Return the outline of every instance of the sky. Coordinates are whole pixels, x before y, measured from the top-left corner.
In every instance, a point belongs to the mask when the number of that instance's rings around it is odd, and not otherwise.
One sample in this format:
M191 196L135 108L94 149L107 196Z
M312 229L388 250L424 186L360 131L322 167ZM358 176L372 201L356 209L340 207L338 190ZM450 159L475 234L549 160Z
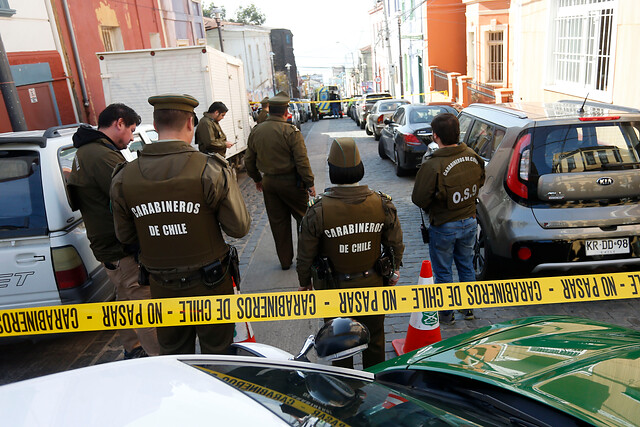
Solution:
M375 0L209 0L203 0L203 8L214 2L216 6L225 8L227 18L235 17L237 8L241 6L246 7L253 3L266 17L265 26L275 28L286 28L293 32L293 47L299 74L311 74L315 73L328 75L331 71L329 67L342 65L351 67L354 60L357 65L357 50L370 44L371 35L368 11L372 9Z

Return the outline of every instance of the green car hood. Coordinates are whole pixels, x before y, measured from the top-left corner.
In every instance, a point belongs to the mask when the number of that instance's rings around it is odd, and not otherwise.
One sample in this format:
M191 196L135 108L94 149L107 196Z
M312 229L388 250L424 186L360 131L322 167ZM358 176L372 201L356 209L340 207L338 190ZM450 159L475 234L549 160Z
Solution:
M403 369L439 371L470 378L499 386L541 401L592 423L606 425L640 425L640 332L625 328L580 318L570 317L545 316L520 319L485 327L456 336L369 368L374 373Z

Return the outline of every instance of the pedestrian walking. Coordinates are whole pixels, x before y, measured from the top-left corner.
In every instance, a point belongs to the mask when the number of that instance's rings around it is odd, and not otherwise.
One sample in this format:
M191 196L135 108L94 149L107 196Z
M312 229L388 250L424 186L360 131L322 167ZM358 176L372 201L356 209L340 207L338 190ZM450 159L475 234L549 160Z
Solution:
M210 154L219 153L224 159L227 149L232 147L233 143L229 142L219 123L226 115L228 109L224 103L220 102L213 102L210 106L207 112L204 113L202 118L198 123L195 134L195 141L201 152Z
M116 166L126 160L119 150L126 148L133 138L133 133L141 121L140 116L131 108L123 104L110 104L98 116L98 130L83 124L73 136L73 144L77 151L68 180L68 186L73 206L81 211L92 251L96 259L104 264L106 273L115 288L117 301L140 300L151 298L149 287L140 285L138 281L139 270L136 258L138 249L136 243L124 244L117 240L110 204L109 192L112 174ZM158 355L160 351L155 328L137 328L119 331L119 338L123 346L125 359Z
M197 120L194 111L199 101L188 95L168 95L151 96L148 101L154 108L154 126L158 133L159 141L146 147L134 161L116 169L111 189L116 235L125 243L139 242L141 269L149 281L153 298L230 295L234 293L232 276L237 277L235 252L225 241L221 231L232 237L240 238L248 233L250 218L235 178L227 161L223 157L205 155L190 146ZM158 337L163 354L195 353L195 339L197 335L203 353L225 353L233 338L235 324L204 324L185 326L171 326L158 328Z
M375 192L366 185L358 185L364 174L364 167L354 138L337 138L332 143L328 159L330 181L334 186L309 202L310 206L302 221L298 243L297 270L301 290L338 288L343 289L395 285L399 278L399 270L404 250L402 231L395 207L390 197L382 193ZM363 366L366 368L385 361L384 314L353 317L368 327L371 339L368 349L363 352ZM353 367L352 357L333 363L338 366Z
M261 109L256 120L256 123L259 124L263 122L267 119L269 111L269 99L270 98L266 97L262 99L261 104Z
M309 195L315 196L314 177L311 169L303 136L297 127L286 122L285 116L290 99L284 91L269 99L269 118L259 126L254 127L249 136L247 149L245 153L245 164L248 175L254 180L257 190L263 192L265 205L279 260L283 270L288 270L293 262L293 241L291 223L291 216L295 219L298 226L305 213Z
M460 130L458 119L451 113L442 113L435 117L431 123L433 138L439 147L430 158L422 164L417 174L412 195L412 202L429 214L429 251L436 283L449 283L453 282L452 263L455 262L460 282L475 281L475 272L473 262L477 226L476 217L476 198L485 178L484 163L481 157L463 143L459 143ZM452 310L439 312L441 323L452 324L456 321ZM463 310L464 320L470 320L474 318L473 310Z

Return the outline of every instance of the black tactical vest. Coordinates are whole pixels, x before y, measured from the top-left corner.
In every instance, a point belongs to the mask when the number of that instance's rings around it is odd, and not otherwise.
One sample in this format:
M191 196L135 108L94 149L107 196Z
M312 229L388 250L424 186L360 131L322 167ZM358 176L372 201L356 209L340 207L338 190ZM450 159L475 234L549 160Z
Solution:
M378 194L372 193L362 203L356 204L345 203L339 199L328 197L322 197L323 226L322 247L322 255L330 258L337 272L345 274L360 273L372 269L381 252L381 237L385 216L381 198Z
M133 215L140 246L140 263L150 269L185 271L195 270L224 256L228 250L221 233L215 214L204 198L201 178L209 156L199 153L192 153L183 170L175 177L161 181L153 181L145 178L140 171L138 161L134 161L124 168L122 189L125 201Z

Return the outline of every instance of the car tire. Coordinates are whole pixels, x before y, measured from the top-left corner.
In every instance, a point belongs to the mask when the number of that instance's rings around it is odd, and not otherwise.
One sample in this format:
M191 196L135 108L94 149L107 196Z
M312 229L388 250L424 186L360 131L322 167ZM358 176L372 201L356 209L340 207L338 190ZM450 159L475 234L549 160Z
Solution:
M364 121L360 121L360 129L363 129L364 130L366 126L366 123Z
M356 119L354 119L356 123L356 124L359 128L360 124L360 121L357 117Z
M474 245L474 252L473 263L477 280L486 280L495 277L495 268L496 264L495 259L492 253L490 244L487 238L486 231L482 220L477 216L478 220L477 222L476 241Z
M394 150L395 170L396 176L400 177L405 176L407 175L409 171L401 166L400 163L400 158L397 150L398 149Z
M374 139L377 141L379 141L381 137L381 134L375 133L374 131Z
M370 136L371 135L373 135L373 133L369 128L369 126L365 126L365 130L366 134Z
M384 147L382 141L379 140L379 138L378 138L379 142L378 143L378 153L381 159L387 159L388 157L385 151L384 152Z

